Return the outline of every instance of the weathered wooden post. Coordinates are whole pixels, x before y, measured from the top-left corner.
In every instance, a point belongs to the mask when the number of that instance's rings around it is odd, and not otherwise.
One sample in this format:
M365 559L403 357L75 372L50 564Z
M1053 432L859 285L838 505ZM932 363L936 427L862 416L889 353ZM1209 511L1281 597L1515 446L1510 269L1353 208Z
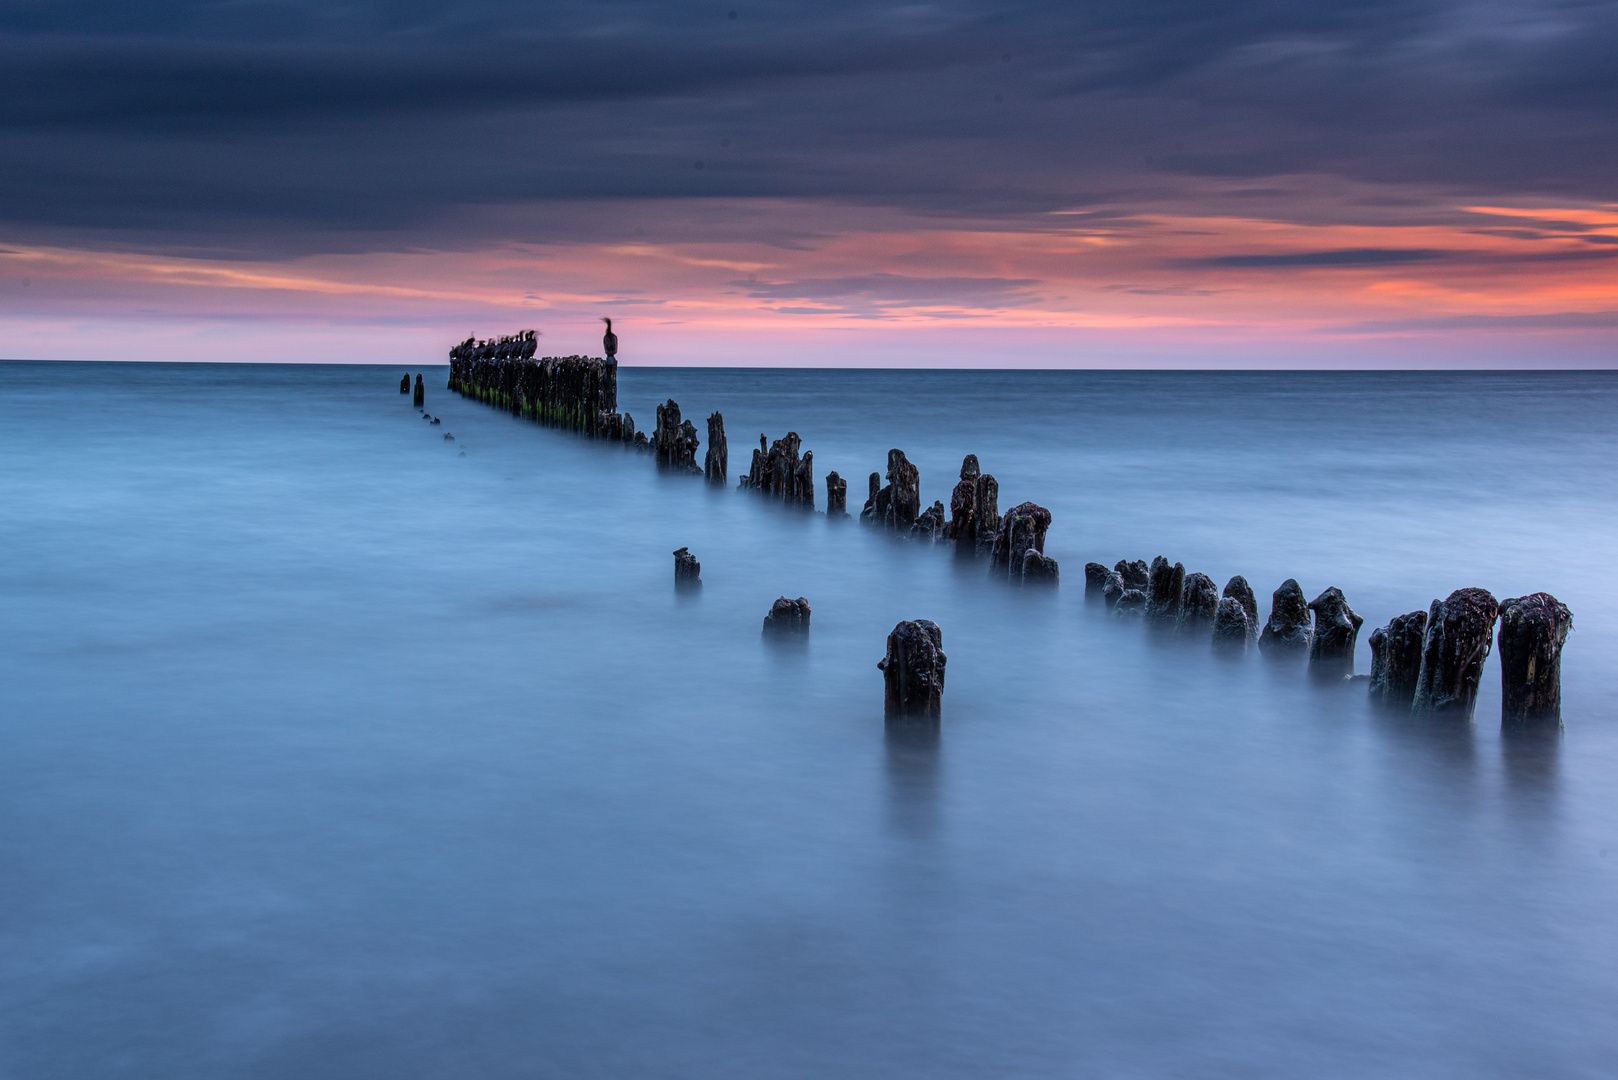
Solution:
M406 371L401 380L399 391L402 395L410 393L411 387L410 374Z
M991 557L991 573L1001 572L1012 582L1022 582L1027 552L1032 551L1042 556L1046 535L1052 520L1050 510L1031 502L1024 502L1006 511L998 525Z
M1235 599L1246 613L1249 638L1249 642L1256 642L1261 626L1255 594L1244 576L1237 575L1228 580L1221 597Z
M1561 724L1560 703L1560 664L1562 649L1573 622L1571 611L1551 594L1541 592L1522 597L1502 600L1499 611L1499 633L1502 679L1502 727L1507 728Z
M1111 610L1127 590L1126 586L1121 576L1115 571L1109 571L1103 586L1101 595L1106 608Z
M1412 707L1414 715L1452 715L1459 719L1470 720L1475 709L1476 695L1483 667L1492 646L1494 625L1499 607L1491 593L1481 588L1463 588L1453 592L1444 601L1434 600L1430 606L1423 636L1421 662Z
M1084 568L1085 578L1085 596L1087 601L1104 600L1108 578L1115 573L1104 564L1091 561L1086 563Z
M827 497L827 508L826 513L829 518L847 518L846 504L847 482L835 471L831 471L826 475Z
M707 418L709 442L704 464L704 475L709 482L721 485L727 484L728 456L728 448L724 429L722 413L716 411Z
M891 494L884 518L884 524L891 530L907 534L920 513L919 472L916 466L909 462L902 450L895 448L889 450L887 477Z
M877 664L885 676L885 714L888 719L920 719L937 721L941 715L941 703L947 658L942 649L941 631L937 624L928 620L900 621L887 638L887 655Z
M1354 656L1358 632L1364 620L1348 606L1344 594L1337 587L1329 587L1307 606L1315 615L1309 654L1309 665L1312 675L1323 678L1337 678L1352 673Z
M1208 639L1215 625L1220 597L1216 586L1211 578L1199 572L1194 572L1186 575L1183 582L1180 609L1176 619L1175 631L1177 635Z
M1027 587L1057 588L1059 584L1059 565L1057 560L1033 549L1024 552L1020 578L1022 584Z
M664 405L657 406L656 415L657 423L653 444L659 464L666 468L685 473L698 473L702 471L695 462L695 454L699 443L694 426L688 420L682 421L679 405L670 398Z
M1288 579L1272 593L1272 609L1267 623L1263 628L1258 641L1258 648L1268 656L1279 658L1307 651L1311 644L1313 636L1310 613L1300 585L1295 579Z
M675 583L677 590L688 590L700 588L701 584L700 574L701 568L700 562L684 547L673 551Z
M1125 618L1144 617L1147 611L1149 602L1146 592L1132 588L1124 590L1113 605L1111 613L1114 617Z
M1146 616L1151 622L1172 624L1177 621L1183 597L1185 571L1183 564L1175 563L1171 567L1164 556L1158 556L1153 559L1148 573Z
M880 473L872 471L868 478L868 497L859 518L862 524L879 525L883 524L884 514L884 497L887 493L882 488Z
M776 600L764 618L762 632L765 637L807 636L809 632L811 611L808 601L803 596L794 600L783 596Z
M425 389L422 374L417 374L414 386L413 402L415 406L420 407L424 406L425 398Z
M1119 560L1114 569L1120 576L1126 587L1146 591L1149 587L1149 566L1145 560Z
M1211 636L1212 643L1217 650L1232 654L1245 654L1252 636L1248 614L1240 600L1232 596L1225 596L1218 601Z
M1414 698L1420 669L1423 638L1428 616L1427 611L1416 611L1390 619L1388 624L1373 631L1368 640L1373 654L1368 691L1373 702L1383 707L1409 712Z

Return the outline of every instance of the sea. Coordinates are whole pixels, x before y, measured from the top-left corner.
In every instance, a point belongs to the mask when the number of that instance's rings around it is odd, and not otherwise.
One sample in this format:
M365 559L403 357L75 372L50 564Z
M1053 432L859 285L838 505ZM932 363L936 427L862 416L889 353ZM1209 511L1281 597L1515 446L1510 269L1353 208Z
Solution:
M424 413L397 389L405 367L13 362L0 365L0 1068L7 1080L782 1078L1592 1078L1618 1073L1618 378L1606 372L1416 373L621 369L619 401L645 430L670 398L699 430L719 410L730 438L728 485L659 471L649 454L525 421L445 390L446 368L426 367ZM1085 598L1083 564L1162 556L1216 580L1244 574L1261 600L1290 577L1311 597L1335 585L1363 618L1355 670L1368 671L1370 630L1462 587L1554 595L1570 607L1561 731L1502 735L1498 656L1490 656L1473 720L1413 718L1372 709L1362 683L1310 679L1301 663L1216 656L1204 641L1158 636ZM825 515L825 472L843 475L854 515L892 447L918 465L923 505L947 499L967 453L998 479L1002 511L1027 499L1049 508L1058 590L1013 588L977 560ZM884 723L885 636L906 618L936 621L949 662L939 726ZM795 431L814 455L816 513L737 490L757 439ZM780 596L810 601L807 642L763 640L762 617ZM685 546L702 562L700 592L676 593L671 552Z

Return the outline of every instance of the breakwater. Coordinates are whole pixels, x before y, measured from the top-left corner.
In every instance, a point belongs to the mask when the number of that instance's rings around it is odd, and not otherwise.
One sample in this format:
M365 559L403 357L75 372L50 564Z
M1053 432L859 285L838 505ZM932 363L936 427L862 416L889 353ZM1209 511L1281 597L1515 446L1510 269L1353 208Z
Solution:
M1299 660L1316 681L1363 682L1374 703L1417 716L1471 719L1485 662L1493 649L1496 623L1501 624L1503 726L1560 725L1560 658L1573 615L1558 599L1544 592L1499 601L1485 588L1462 588L1422 610L1396 617L1370 635L1373 668L1368 676L1354 673L1354 655L1364 620L1335 585L1309 601L1298 581L1289 578L1272 593L1269 617L1261 620L1253 588L1238 574L1221 591L1210 577L1158 556L1149 564L1142 560L1086 564L1085 593L1119 619L1140 618L1154 631L1188 642L1203 641L1224 655L1241 655L1254 647L1271 661ZM709 453L699 460L700 438L673 398L658 406L653 436L637 433L632 418L616 411L616 361L584 357L532 359L534 335L526 333L488 341L469 340L451 350L450 388L521 415L598 437L617 439L652 451L660 467L725 483L728 459L722 414L708 416ZM1016 586L1056 588L1060 566L1044 550L1053 517L1049 508L1027 500L999 513L997 480L966 454L947 509L940 499L923 509L920 471L901 449L893 448L885 472L871 472L860 522L911 542L948 546L959 556L984 559L993 576ZM738 487L806 510L815 508L813 455L791 431L773 442L764 434ZM827 475L827 516L846 517L846 481L833 472Z

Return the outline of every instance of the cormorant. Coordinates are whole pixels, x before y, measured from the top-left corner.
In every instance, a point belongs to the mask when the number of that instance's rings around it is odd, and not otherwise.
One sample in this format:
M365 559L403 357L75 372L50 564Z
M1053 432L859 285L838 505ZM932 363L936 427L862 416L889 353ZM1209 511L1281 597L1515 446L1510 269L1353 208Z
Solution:
M604 350L607 358L615 360L618 344L618 338L612 329L612 320L607 317L602 317L606 327L603 339Z

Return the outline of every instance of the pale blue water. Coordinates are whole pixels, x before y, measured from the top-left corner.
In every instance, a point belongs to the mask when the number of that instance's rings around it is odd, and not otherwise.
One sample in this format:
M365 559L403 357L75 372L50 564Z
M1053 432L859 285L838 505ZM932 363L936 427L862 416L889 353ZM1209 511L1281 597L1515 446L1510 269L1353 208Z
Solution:
M693 420L724 410L735 477L757 432L797 431L858 504L890 445L920 464L924 500L944 498L965 451L1000 479L1002 509L1031 498L1054 510L1049 546L1066 578L1056 596L1013 593L943 554L656 473L648 457L533 425L448 394L433 368L426 424L396 389L401 368L3 364L0 378L0 1075L11 1078L1603 1077L1618 1069L1618 593L1611 574L1618 531L1618 380L1604 374L1485 375L622 371L621 400L647 427L654 402L673 395ZM1564 668L1566 733L1557 740L1501 740L1494 659L1473 727L1410 723L1256 658L1234 665L1114 623L1083 601L1082 563L1164 554L1220 581L1243 572L1262 596L1293 575L1310 595L1337 584L1371 628L1461 586L1555 593L1576 612ZM951 660L938 740L885 734L878 657L895 620L936 619ZM813 638L804 650L765 649L758 625L780 594L812 600ZM675 598L670 551L687 544L704 564L700 598Z

